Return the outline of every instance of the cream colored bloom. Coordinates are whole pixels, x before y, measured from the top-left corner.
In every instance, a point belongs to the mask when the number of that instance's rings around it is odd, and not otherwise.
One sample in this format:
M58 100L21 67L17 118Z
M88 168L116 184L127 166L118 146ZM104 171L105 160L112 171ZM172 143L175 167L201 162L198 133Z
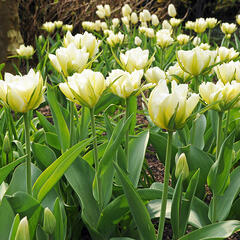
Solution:
M27 75L22 76L18 75L13 75L9 73L5 73L5 78L4 76L5 81L0 80L0 96L1 100L7 104L13 111L18 112L25 113L31 110L35 109L44 101L43 94L45 89L43 85L43 80L40 72L35 73L31 68Z
M190 94L188 91L188 84L183 84L177 85L176 81L172 81L171 87L172 91L169 93L166 80L161 80L158 84L153 90L150 95L149 100L148 106L149 114L153 122L159 127L164 129L173 131L174 130L183 128L188 117L189 117L196 106L198 104L199 98L198 94ZM173 122L173 126L170 126L170 121L173 116L176 111L176 115Z
M88 61L89 55L85 48L81 49L77 49L75 45L72 43L66 48L60 47L60 48L56 50L56 55L50 54L49 53L49 58L53 66L58 72L63 72L64 76L68 76L76 72L80 72L85 68Z
M121 18L122 23L127 26L129 25L129 18L125 16Z
M106 40L109 45L113 47L119 44L122 44L124 39L124 34L123 34L120 32L116 33L118 34L111 33L113 34L110 34L108 38Z
M109 4L105 4L104 6L105 12L105 14L108 18L111 14L111 9Z
M152 17L152 25L154 26L158 26L159 24L159 20L157 16L158 15L153 14Z
M240 15L239 13L236 17L236 21L240 26Z
M190 37L188 35L184 34L180 34L177 36L177 40L180 45L184 45L188 43L190 39Z
M17 229L16 235L14 239L17 240L30 240L29 224L28 223L27 217L24 217L20 222Z
M165 48L171 45L173 42L174 41L173 38L172 38L170 33L169 30L163 29L161 30L159 30L156 34L157 43L161 48Z
M181 50L177 52L177 59L179 64L183 70L195 76L200 74L209 66L214 62L216 56L216 52L211 51L207 50L202 50L201 48L197 47L195 48L187 51Z
M116 28L119 24L120 22L119 18L113 18L112 20L112 24L113 28Z
M199 19L195 19L197 20L195 21L193 30L197 33L201 33L205 32L206 29L208 25L205 19L203 18L197 18Z
M195 23L192 21L187 21L185 25L186 30L187 29L192 30L194 29Z
M63 93L69 100L82 105L92 108L96 105L99 99L106 87L106 85L104 77L100 72L95 72L89 69L85 69L82 73L76 73L74 74L70 77L67 78L68 82L62 83L59 84L59 88Z
M106 17L107 16L108 18L111 14L111 10L109 5L107 4L103 5L105 6L101 5L97 5L97 9L96 13L98 17L102 19Z
M217 24L217 19L215 18L206 18L207 26L207 27L211 29L214 28Z
M131 73L132 72L135 70L139 70L143 69L147 66L148 62L149 52L148 50L143 50L139 47L135 48L134 48L127 51L126 52L125 54L121 53L120 56L120 60L123 65L127 71Z
M101 21L100 20L96 20L94 24L94 30L98 32L101 31Z
M221 31L226 35L230 34L230 35L236 31L237 29L237 28L236 24L232 23L231 24L227 23L222 23L221 26Z
M238 60L236 63L235 61L236 67L235 78L237 82L240 82L240 63Z
M134 12L131 13L131 18L130 19L132 24L134 24L134 25L138 23L138 17L136 13Z
M189 169L186 156L185 153L183 153L176 159L176 163L175 176L177 179L182 173L182 178L185 179L187 179L189 175Z
M54 21L54 23L57 29L61 28L63 24L63 22L61 21Z
M151 28L145 28L144 33L145 36L150 38L154 38L155 37L155 33L153 29Z
M171 27L175 27L179 26L182 21L182 19L171 18L170 20L170 24L173 26Z
M144 75L145 75L146 80L151 83L158 83L160 80L165 79L166 79L166 75L165 72L158 67L151 67L153 68L149 68Z
M52 33L55 29L56 26L55 25L53 22L46 22L42 25L42 29L50 33Z
M103 31L108 29L107 23L105 22L101 22L101 30Z
M142 42L141 37L140 39L137 35L134 40L135 45L140 46Z
M193 44L195 47L199 45L200 45L201 41L201 39L200 38L196 36L193 40Z
M203 50L209 50L210 49L210 45L207 43L202 43L199 45L199 49L200 48Z
M130 4L125 4L122 8L122 15L127 17L131 14L132 10L130 6L128 5Z
M236 66L237 66L235 62L231 61L228 63L224 63L215 67L214 66L214 70L217 76L218 80L222 81L225 85L228 82L230 82L235 79Z
M183 83L190 79L190 74L189 74L182 70L182 69L177 62L175 65L169 67L169 69L168 69L166 74L169 81L173 81L173 80L177 82L178 84L179 82L179 77L182 81L180 82Z
M16 49L17 54L21 57L28 59L34 54L34 50L32 46L31 45L27 46L26 46L22 44L18 49Z
M95 27L95 23L88 21L83 21L82 24L83 29L89 31L94 31Z
M224 47L219 47L217 51L218 53L218 59L217 59L218 61L216 62L221 61L230 61L236 58L237 56L238 58L239 52L237 52L233 49L235 48L229 48L231 49Z
M141 12L140 13L139 17L141 22L146 22L151 21L151 15L149 11L145 9Z
M141 85L141 79L143 75L143 70L136 70L131 73L122 70L116 69L117 70L112 70L112 71L106 79L107 85L108 86L110 86L110 90L116 95L120 97L125 99L139 90Z
M172 27L170 23L166 20L164 20L162 24L162 29L166 29L170 31L171 33L172 31Z
M73 25L66 24L62 26L62 30L65 32L70 31L71 33L73 29Z
M239 96L240 90L240 83L233 81L224 85L220 80L216 84L211 82L203 83L199 86L199 92L202 98L206 103L207 104L211 104L216 103L216 104L212 106L212 109L219 111L225 111L231 108L239 107L240 105L239 99L234 105L230 105L231 102L238 96Z
M177 15L177 13L174 5L173 4L169 4L168 7L168 15L173 18Z

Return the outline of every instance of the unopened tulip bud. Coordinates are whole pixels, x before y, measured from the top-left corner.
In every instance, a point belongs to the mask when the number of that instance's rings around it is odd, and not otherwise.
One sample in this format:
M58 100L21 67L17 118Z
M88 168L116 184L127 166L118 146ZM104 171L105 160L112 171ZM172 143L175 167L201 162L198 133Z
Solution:
M54 231L56 226L56 219L55 217L49 208L48 207L44 209L44 213L43 228L44 231L49 234L53 234Z
M112 20L112 24L115 29L119 24L120 22L121 21L117 18L113 18Z
M193 44L195 47L199 45L200 45L201 41L202 40L198 37L195 37L193 40Z
M3 141L3 150L7 155L11 150L11 145L8 134L7 132L6 134Z
M138 23L138 17L136 13L134 12L132 12L131 17L131 23L135 25L136 24Z
M63 22L61 21L54 21L54 23L57 29L61 28L63 24Z
M153 14L152 17L152 25L154 26L158 26L159 24L159 20L157 16L158 15Z
M73 28L73 25L66 24L62 26L62 31L67 32L68 31L72 32Z
M140 46L142 42L142 41L137 35L134 40L135 45Z
M18 226L15 238L15 240L30 240L29 226L28 222L27 217L24 217L20 222Z
M129 16L130 15L132 11L131 7L127 4L125 4L122 8L122 15L125 16Z
M182 178L183 180L187 178L189 175L189 169L185 153L182 153L178 158L176 163L175 176L177 179L182 173Z
M171 33L172 31L172 27L170 23L166 20L164 20L162 24L162 29L168 29Z
M240 14L236 16L236 21L240 26Z
M174 5L173 4L169 4L168 9L168 15L173 18L177 15L176 9Z

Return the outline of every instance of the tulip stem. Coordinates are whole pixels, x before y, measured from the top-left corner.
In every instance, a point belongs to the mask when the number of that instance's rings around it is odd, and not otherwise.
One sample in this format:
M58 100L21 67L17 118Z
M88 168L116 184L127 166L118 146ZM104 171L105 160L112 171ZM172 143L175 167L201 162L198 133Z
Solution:
M226 126L225 127L224 137L227 137L228 128L230 117L230 108L227 112Z
M218 115L218 125L217 134L216 149L216 161L217 159L220 151L221 145L221 138L222 124L223 116L223 112L219 112Z
M74 129L74 111L73 113L74 104L73 102L69 102L70 106L69 105L70 109L69 108L70 112L69 115L70 113L70 148L73 144L73 139L74 133L73 135Z
M125 136L125 147L126 163L126 164L128 170L129 152L129 145L128 147L129 141L129 129L128 129ZM126 100L126 112L125 119L127 120L130 114L130 108L129 110L130 105L129 107L130 103L130 98L129 96Z
M27 157L26 155L27 174L26 178L27 184L27 190L28 194L32 195L32 191L31 174L31 160L30 143L30 125L29 116L28 112L27 112L23 114L24 119L25 131L25 135L26 153Z
M100 209L102 208L102 201L101 186L101 182L99 176L99 166L98 159L97 142L96 134L95 121L94 112L94 108L92 108L90 109L91 123L93 139L93 146L94 150L93 154L95 167L96 173L96 183L97 185L98 201Z
M211 29L209 27L208 34L208 44L210 45L211 31Z
M157 240L162 240L163 236L164 227L165 221L166 208L167 202L168 192L168 188L170 173L171 156L172 148L172 137L173 133L172 131L168 131L167 147L166 151L165 166L164 179L164 183L163 190L161 207L159 223L158 230L158 235Z

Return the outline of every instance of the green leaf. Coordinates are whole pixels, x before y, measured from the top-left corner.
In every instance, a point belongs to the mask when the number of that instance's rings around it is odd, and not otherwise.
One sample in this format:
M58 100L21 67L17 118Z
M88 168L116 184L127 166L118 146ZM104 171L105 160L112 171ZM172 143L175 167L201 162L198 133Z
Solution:
M0 184L2 184L2 183L6 178L13 169L14 171L14 168L24 161L26 156L23 156L13 162L11 163L10 163L4 167L0 168Z
M129 143L129 158L128 169L129 177L135 188L136 187L137 187L139 180L145 155L146 150L148 142L149 136L149 131L147 130L145 131L144 131L132 139Z
M56 160L56 156L53 150L45 145L44 145L37 143L32 143L32 149L34 158L36 159L39 165L43 165L44 168L46 168L50 165Z
M15 217L15 216L14 212L6 198L7 197L4 197L0 206L0 223L1 221L0 227L1 239L9 239L9 235L11 231L13 222Z
M40 225L39 224L36 230L36 240L48 240L49 238L47 233L45 232L44 231Z
M81 206L82 212L82 218L90 232L91 235L94 235L96 230L97 223L100 215L99 207L97 202L93 196L92 187L95 173L93 168L84 160L80 158L78 158L69 168L66 172L64 176L68 179L67 180L79 198ZM101 240L101 236L97 239Z
M58 181L73 162L84 149L90 143L91 139L87 139L89 140L84 140L75 145L64 153L45 170L38 178L35 183L33 187L33 196L34 196L40 201L42 201L46 195L51 189Z
M181 205L182 195L182 173L179 177L176 185L175 188L172 200L171 211L171 224L173 232L174 238L177 239L179 238L180 224Z
M198 239L205 240L224 239L225 239L232 235L232 234L240 229L240 221L233 220L229 220L231 221L220 222L208 225L200 229L198 229L180 238L179 240L194 240Z
M128 103L129 113L128 112L129 116L132 114L133 114L132 120L130 126L129 130L129 134L134 134L134 129L136 125L136 121L137 107L137 97L135 96L130 96L128 100L127 99Z
M136 239L125 237L118 237L114 238L109 239L111 240L134 240Z
M37 111L36 112L37 116L42 127L44 128L45 132L49 132L56 133L55 127L50 123L44 115Z
M57 134L59 138L60 143L62 152L64 152L69 148L70 144L70 137L68 128L63 115L60 107L57 101L57 100L54 88L49 85L47 91L47 98L50 105L51 111L53 117L54 123L56 127Z
M216 214L216 221L222 221L226 219L227 218L232 206L234 200L238 195L240 191L240 167L236 168L230 175L230 183L228 187L222 196L216 196L215 200ZM212 211L213 205L212 200L209 207L211 209L210 212Z
M214 164L212 166L209 172L207 179L208 184L216 196L217 195L222 195L226 189L229 183L230 170L232 165L232 156L233 144L235 136L235 132L232 132L225 140L222 145L220 151L218 158Z
M101 181L101 188L103 199L103 206L107 206L106 205L109 201L112 195L112 190L114 171L113 163L116 158L116 153L119 146L124 136L124 135L129 128L129 126L131 122L132 116L131 116L125 121L124 117L120 122L119 122L115 128L109 141L103 156L100 162L99 166L99 170L97 174L99 174ZM94 196L97 200L98 193L97 195L96 180L96 179L95 177L93 186L94 190Z
M179 226L179 237L184 235L186 231L187 226L189 219L190 214L193 202L194 202L194 197L197 187L199 180L200 172L199 168L192 177L189 184L185 194L184 193L184 198L188 201L183 201L181 205L180 223ZM196 203L196 200L195 201Z
M184 147L180 149L181 154L183 151L186 155L190 173L190 177L191 176L196 172L196 170L200 169L200 173L199 180L196 192L196 195L201 198L204 196L205 192L205 186L207 177L210 169L213 164L213 161L207 153L194 146L190 145L191 146Z
M56 219L56 226L53 236L54 234L54 238L53 239L63 240L66 239L66 228L67 224L66 220L66 216L64 217L62 209L60 202L61 201L57 198L54 205L54 209L53 213Z
M55 149L60 150L61 150L61 146L59 140L58 135L54 133L50 132L46 132L45 134L46 138L46 143Z
M113 164L117 172L123 187L124 192L128 201L129 207L135 222L138 228L138 231L141 237L141 239L155 240L156 238L155 234L155 230L150 218L149 214L142 200L139 195L134 188L131 182L125 173L121 170L117 164Z
M27 216L29 224L30 236L31 239L33 239L35 234L36 229L39 220L40 214L43 209L39 202L34 198L27 193L25 192L17 192L11 196L7 196L7 199L15 213L15 214L19 214L21 218Z
M16 233L18 228L18 226L20 222L20 218L19 214L16 214L16 215L13 222L11 230L9 236L8 240L15 240Z
M202 115L196 120L194 120L191 130L191 144L198 148L202 150L204 147L204 135L206 128L206 118L204 114L200 114Z

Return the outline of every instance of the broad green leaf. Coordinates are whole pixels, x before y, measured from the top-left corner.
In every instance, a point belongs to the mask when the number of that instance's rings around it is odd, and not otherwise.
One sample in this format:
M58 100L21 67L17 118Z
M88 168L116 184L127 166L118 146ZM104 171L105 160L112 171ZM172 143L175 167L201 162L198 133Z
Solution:
M179 177L176 185L175 188L172 200L171 211L171 224L173 232L174 238L177 239L179 238L180 226L180 219L181 209L182 191L182 173Z
M90 113L89 108L82 106L81 109L81 116L79 120L79 140L83 140L87 138L88 136L88 126L90 122Z
M7 196L7 199L13 210L14 210L15 214L19 214L21 218L27 216L29 224L30 238L33 239L35 234L36 228L38 224L39 219L41 212L43 209L39 202L34 198L32 196L25 192L17 192L11 196Z
M0 169L0 184L2 184L2 183L6 178L13 169L14 171L14 168L24 161L26 156L23 156L21 157L13 162L12 162L5 166L1 168Z
M199 118L196 120L194 120L191 130L191 144L198 148L202 150L204 147L204 135L206 128L206 118L204 114L201 114Z
M132 139L129 143L129 158L128 169L129 177L135 188L136 187L137 187L139 180L145 155L146 150L148 142L149 136L149 131L147 130L145 131L144 131Z
M212 224L205 226L202 228L196 230L180 238L179 240L195 240L197 239L206 240L225 239L232 235L232 234L240 229L240 221L235 220L231 220L229 221L225 221Z
M65 172L73 162L84 149L90 143L91 139L87 139L89 140L84 140L75 145L64 153L47 168L38 178L35 183L33 187L33 196L34 196L40 201L42 201L46 195L53 187L59 180Z
M240 167L239 167L235 169L234 169L230 176L230 183L228 187L222 196L216 196L215 200L216 208L216 220L218 221L222 221L226 219L227 218L232 206L233 202L238 195L240 191ZM213 205L212 200L209 207L211 210L208 211L212 211Z
M129 116L133 114L132 120L130 126L129 130L129 134L134 134L134 129L136 125L136 121L137 107L137 97L135 96L130 96L128 100L127 99L128 103L129 113L128 112Z
M114 238L109 239L111 240L134 240L136 239L125 237L118 237Z
M46 138L46 143L55 149L60 150L61 150L61 146L59 140L58 135L54 133L50 132L46 132L45 134Z
M56 226L53 236L54 234L54 239L62 240L66 239L66 227L67 225L66 220L66 216L63 215L62 206L61 208L60 200L57 198L54 205L54 209L53 213L56 219Z
M101 160L99 165L99 169L98 173L101 180L101 188L103 199L103 206L106 206L110 199L112 194L112 186L114 173L114 169L113 164L116 159L116 153L119 146L123 138L126 131L128 131L132 116L131 116L125 121L124 117L120 122L119 122L115 128L109 141L103 156ZM94 190L94 196L97 200L98 193L97 195L96 180L96 175L95 177L93 186Z
M16 215L13 222L9 236L8 240L15 240L16 232L17 232L18 226L20 222L20 218L19 214L16 214Z
M37 111L36 112L36 113L42 127L44 128L45 132L49 132L56 133L55 127L50 123L44 115Z
M93 168L84 160L80 158L73 162L73 163L65 173L65 178L66 176L67 180L79 198L81 206L82 212L82 218L90 232L91 236L95 234L98 218L99 220L100 213L99 208L97 202L93 196L92 187L93 182L95 173ZM100 233L98 239L100 240L101 238Z
M131 182L125 173L121 170L117 164L113 164L118 174L123 187L124 192L128 201L129 207L135 222L138 228L138 231L141 237L141 239L146 239L151 240L151 239L155 240L156 238L155 234L155 230L150 218L149 214L140 196L134 188Z
M167 134L163 133L159 134L151 132L150 133L150 138L149 140L156 152L160 161L163 163L165 162L166 154L167 138ZM178 151L176 147L177 146L172 145L171 164L171 171L175 164L175 156Z
M200 172L199 168L194 175L192 177L190 181L185 194L184 193L184 198L188 201L183 201L181 205L181 210L179 228L179 237L184 235L186 231L187 226L189 219L190 214L192 206L192 205L194 202L194 198L199 180ZM196 200L195 201L196 203Z
M40 225L38 225L36 231L36 240L49 240L48 234L44 231Z
M207 177L210 169L213 163L213 161L207 153L194 146L191 145L180 149L180 152L184 152L186 154L186 158L188 163L190 174L190 178L196 171L196 170L200 169L200 172L199 181L196 192L196 196L202 198L205 193L205 186Z
M70 141L70 137L68 128L66 122L64 118L60 107L57 101L57 100L54 87L48 86L47 94L47 98L50 105L51 111L53 117L54 123L56 127L57 134L59 138L60 143L62 152L65 152L69 147Z
M235 132L232 132L225 140L222 145L220 151L218 158L211 168L208 176L207 179L208 184L216 196L217 195L222 195L226 189L229 183L230 178L230 170L232 166L232 156L233 144L235 136Z
M53 150L50 148L48 146L37 143L32 143L32 149L34 158L36 159L39 165L43 165L44 168L46 168L56 160L56 156Z
M11 233L12 226L15 216L14 212L6 198L7 197L4 197L1 204L0 205L0 223L1 221L0 227L1 239L9 239L10 231Z

